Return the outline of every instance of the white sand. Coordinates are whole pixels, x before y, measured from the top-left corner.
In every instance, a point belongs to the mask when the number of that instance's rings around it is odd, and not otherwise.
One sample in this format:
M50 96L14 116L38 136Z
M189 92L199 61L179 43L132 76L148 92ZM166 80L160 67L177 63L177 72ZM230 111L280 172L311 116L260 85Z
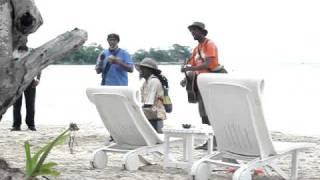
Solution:
M156 164L143 167L135 172L129 172L122 169L120 161L121 155L111 155L109 161L109 166L104 169L92 169L89 164L89 159L92 152L96 149L103 145L107 137L107 134L104 128L98 128L87 124L85 125L79 125L80 130L77 134L74 154L71 155L67 144L54 148L47 160L59 163L56 169L62 174L56 179L75 179L79 180L84 179L106 179L110 180L115 179L127 180L132 179L146 180L163 179L189 179L188 174L183 170L174 168L162 169L162 163L163 157L150 156L146 157ZM29 140L34 147L42 146L51 140L63 131L67 127L57 126L38 126L38 131L36 132L25 130L18 132L10 132L11 122L6 121L0 123L0 148L1 146L0 156L6 159L9 163L11 167L19 168L23 169L25 165L25 157L23 145L25 140ZM288 135L273 131L272 136L274 140L293 142L312 142L317 144L316 148L299 154L299 179L308 180L320 179L320 138ZM210 179L231 179L231 174L223 170L211 175ZM289 170L289 157L282 159L278 162L285 172ZM253 179L281 179L273 174L272 176L257 176ZM199 159L205 152L200 150L195 152L195 159ZM174 148L174 152L179 155L182 148L180 146ZM218 169L224 169L219 166ZM22 129L26 129L24 126Z

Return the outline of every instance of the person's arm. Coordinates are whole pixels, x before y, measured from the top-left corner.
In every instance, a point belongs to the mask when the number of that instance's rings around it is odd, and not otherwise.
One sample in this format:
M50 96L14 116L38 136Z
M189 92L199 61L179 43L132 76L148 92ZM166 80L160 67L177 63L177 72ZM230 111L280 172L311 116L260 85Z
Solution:
M205 43L205 47L204 48L205 52L205 56L203 57L201 57L200 53L199 53L199 49L195 48L193 52L193 56L191 57L195 57L196 54L199 54L199 55L203 60L203 63L199 65L188 66L184 68L184 72L187 71L195 71L204 70L208 70L215 60L217 56L217 49L215 45L212 41L207 41L207 43Z
M188 71L195 71L208 69L210 68L210 64L211 64L214 58L212 57L207 57L209 58L205 58L204 63L200 64L202 65L192 66L187 66L183 68L183 72Z
M201 69L206 69L210 64L211 58L209 58L205 59L203 64L199 65L195 65L195 60L197 53L198 55L198 50L196 47L193 51L191 56L190 59L186 60L185 64L181 67L181 72L194 71L203 70Z
M109 59L113 64L119 64L122 68L128 72L133 72L133 63L131 58L129 54L125 51L123 53L123 58L125 59L121 59L118 57L114 57L113 55L113 58Z
M134 65L125 63L118 58L113 60L112 61L113 64L118 64L124 69L128 72L133 72L133 66Z
M40 71L36 77L36 79L40 81L41 76L41 72Z
M39 72L37 76L36 76L32 82L32 86L34 87L38 86L39 82L40 84L41 72Z
M105 59L105 55L102 51L102 54L101 52L99 56L98 56L95 68L97 74L100 74L102 72L103 60Z

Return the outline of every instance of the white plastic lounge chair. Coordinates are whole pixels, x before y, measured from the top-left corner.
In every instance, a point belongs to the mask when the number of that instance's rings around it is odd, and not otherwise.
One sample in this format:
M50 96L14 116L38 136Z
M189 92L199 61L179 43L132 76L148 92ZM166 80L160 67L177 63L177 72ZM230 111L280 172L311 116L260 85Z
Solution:
M123 86L101 86L103 87L92 88L88 88L86 92L89 99L96 107L106 128L112 136L114 142L105 147L99 149L94 152L91 163L94 168L103 168L107 166L107 152L123 153L123 165L126 170L136 170L141 166L149 164L142 156L151 153L158 153L163 154L164 148L163 140L150 124L144 114L142 109L141 103L136 99L139 97L139 91Z
M260 167L265 169L268 174L272 169L285 179L289 179L288 175L275 165L274 161L285 155L291 154L292 158L291 163L291 179L297 179L297 167L298 163L297 158L298 151L304 150L313 146L312 144L300 143L272 142L265 122L264 117L261 99L261 95L263 87L263 80L257 79L250 79L235 77L229 75L208 73L199 75L198 80L198 86L204 100L205 108L217 140L218 153L209 155L195 162L192 167L191 174L193 179L198 180L208 179L211 173L211 164L227 166L238 168L233 175L233 180L251 180L251 175L254 169ZM222 157L238 160L240 164L221 161Z

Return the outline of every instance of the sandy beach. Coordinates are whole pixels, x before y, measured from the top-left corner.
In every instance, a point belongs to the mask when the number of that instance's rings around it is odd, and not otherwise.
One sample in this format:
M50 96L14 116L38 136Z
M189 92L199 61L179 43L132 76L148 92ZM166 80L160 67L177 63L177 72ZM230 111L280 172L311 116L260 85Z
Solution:
M58 163L57 170L62 174L55 179L67 180L74 179L80 180L101 179L116 179L127 180L132 179L143 180L166 179L189 179L188 173L181 169L172 168L162 169L163 157L151 155L146 158L155 164L140 168L138 171L130 172L122 169L121 164L121 155L115 155L109 156L109 166L104 169L94 169L90 167L89 160L92 152L99 147L103 146L108 136L107 131L102 127L97 127L91 124L79 124L80 129L76 135L76 144L72 155L67 144L59 146L54 148L47 160ZM23 170L25 165L25 157L23 145L25 140L29 140L34 148L42 146L62 132L67 127L59 125L55 126L40 125L37 132L26 130L26 127L22 127L22 131L18 132L10 132L11 123L7 121L1 123L0 129L1 133L0 144L1 147L0 156L6 159L12 168L19 168ZM308 180L320 179L320 138L314 137L298 136L285 134L278 132L272 132L273 140L292 142L308 142L317 143L315 148L299 154L299 179ZM218 167L219 171L213 174L209 179L220 179L222 180L231 178L231 174L226 171L221 167ZM278 163L285 171L289 171L289 156L282 159ZM281 179L275 175L267 176L264 175L254 176L254 179ZM181 156L182 146L173 147L173 155ZM206 152L198 149L194 154L194 158L197 159L206 154ZM49 177L51 180L56 178Z

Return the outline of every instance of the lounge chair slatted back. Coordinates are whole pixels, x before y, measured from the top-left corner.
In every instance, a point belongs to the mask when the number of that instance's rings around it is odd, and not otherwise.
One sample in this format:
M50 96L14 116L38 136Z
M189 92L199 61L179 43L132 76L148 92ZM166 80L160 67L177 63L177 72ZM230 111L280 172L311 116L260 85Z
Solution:
M205 107L210 122L217 140L217 144L218 152L204 157L194 163L191 169L191 177L195 180L208 180L211 173L211 164L234 167L238 167L232 176L232 180L252 180L252 175L256 168L263 168L269 172L273 170L279 174L283 179L289 179L289 177L274 161L287 155L291 155L291 174L290 179L295 180L298 176L298 161L297 157L298 151L305 150L312 148L315 144L305 143L273 142L269 133L265 122L262 104L262 98L261 96L264 84L263 80L256 78L248 78L223 74L207 73L205 74L200 74L198 78L198 85Z
M234 78L231 80L223 76L223 81L219 81L219 76L215 77L214 81L210 82L210 78L213 78L212 76L201 75L202 77L198 80L200 92L201 92L203 99L208 99L204 101L205 107L209 107L215 111L207 111L208 115L217 139L219 151L233 154L251 157L267 157L275 153L269 133L265 122L261 105L260 95L263 85L263 80L252 80L248 79L244 81Z
M138 102L137 97L139 93L138 91L127 87L115 86L104 86L106 87L88 88L87 90L87 94L91 102L95 104L101 118L106 128L110 133L116 143L121 146L137 146L135 147L153 145L163 142L162 141L154 130L146 118L141 108L141 103Z

